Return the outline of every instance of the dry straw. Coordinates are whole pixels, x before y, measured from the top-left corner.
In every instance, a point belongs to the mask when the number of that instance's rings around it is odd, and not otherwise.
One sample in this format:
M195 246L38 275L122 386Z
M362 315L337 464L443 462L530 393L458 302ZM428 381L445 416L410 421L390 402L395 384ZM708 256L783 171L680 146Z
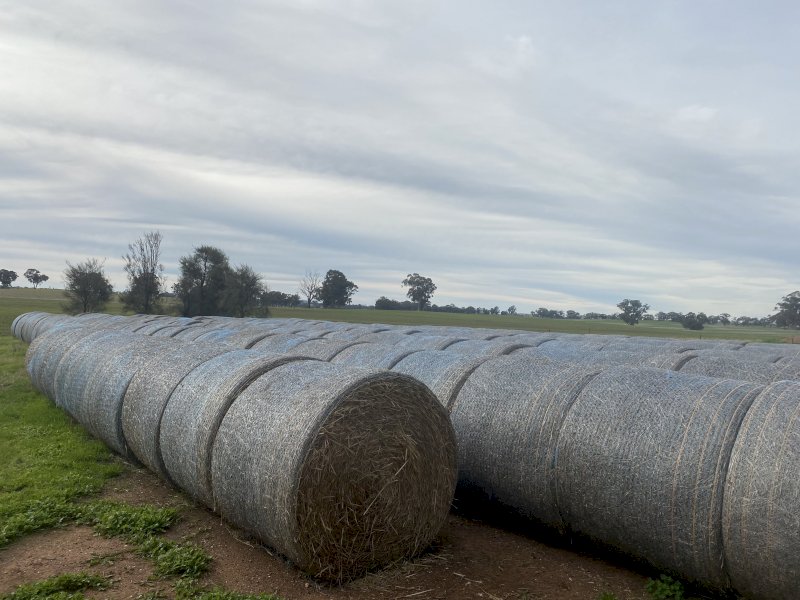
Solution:
M129 450L146 466L166 479L169 478L163 463L160 446L160 435L162 416L172 392L191 371L208 360L232 350L221 345L196 343L186 346L177 346L172 350L153 356L135 373L127 389L123 400L121 420L124 439Z
M446 413L427 389L412 379L392 372L359 370L316 361L300 361L277 367L259 378L240 395L225 416L214 444L212 463L215 504L222 515L235 524L252 532L313 576L337 582L345 581L422 551L439 532L448 512L456 477L455 440Z
M260 375L282 364L300 359L286 355L273 355L245 350L235 350L210 359L202 363L185 376L171 394L162 415L159 442L164 468L173 482L195 498L207 505L213 507L210 476L211 458L211 448L219 426L227 410L239 394Z
M751 383L687 375L658 369L615 367L602 372L587 384L569 410L559 436L556 465L558 506L562 518L572 529L651 562L655 566L676 573L689 580L725 589L728 582L723 566L722 525L722 503L727 465L740 423L753 400L763 388Z
M459 485L464 492L477 492L506 506L523 515L552 527L563 528L556 501L555 461L558 435L567 412L578 394L596 372L535 355L517 353L484 362L467 379L450 409L451 418L459 444Z
M408 356L392 367L392 371L405 374L415 378L428 386L440 401L444 407L449 408L465 381L473 371L491 357L470 357L444 351L419 351Z
M800 591L800 467L800 382L782 382L770 386L758 397L744 419L732 452L726 481L723 520L723 535L725 551L725 563L735 589L746 596L761 600L796 600Z

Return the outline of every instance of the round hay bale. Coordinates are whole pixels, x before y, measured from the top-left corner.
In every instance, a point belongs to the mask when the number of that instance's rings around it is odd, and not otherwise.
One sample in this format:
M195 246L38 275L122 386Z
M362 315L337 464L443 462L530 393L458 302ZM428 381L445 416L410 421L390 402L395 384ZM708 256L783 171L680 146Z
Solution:
M537 347L546 342L558 339L559 335L550 333L522 333L511 336L509 339L519 343L525 344L526 346Z
M17 329L19 333L18 337L25 343L31 343L34 338L34 328L36 324L50 315L50 313L40 312L25 313L17 324Z
M711 377L728 378L767 384L783 380L795 380L800 379L800 361L777 364L760 360L755 360L745 355L741 356L732 352L724 356L704 354L698 354L692 359L687 361L680 369L681 373L704 375Z
M235 350L210 359L197 366L175 387L162 414L159 438L159 445L164 467L171 481L195 498L208 506L213 507L210 472L212 444L224 415L238 395L260 375L284 363L303 359L286 355L269 355L246 350Z
M42 319L36 322L32 329L32 341L38 337L47 333L54 329L62 327L69 323L70 317L65 315L53 314L52 315L48 315Z
M373 343L366 343L350 346L337 354L332 358L330 362L360 368L391 369L403 359L419 350L398 347L389 345Z
M319 335L315 334L309 335L293 334L283 333L268 336L252 345L251 349L261 352L266 352L278 354L292 351L296 345L312 339L321 339Z
M444 351L420 351L409 355L392 367L392 371L405 374L415 378L424 383L430 388L445 408L449 408L464 383L471 373L480 365L490 358L462 356Z
M800 384L796 382L780 382L767 387L755 401L745 417L733 447L726 481L723 520L723 534L725 550L725 563L734 588L744 596L762 600L794 600L800 591L800 455Z
M358 338L359 341L386 345L391 345L407 339L409 335L404 333L391 330L375 333L368 333Z
M441 350L457 342L466 339L462 337L454 337L431 335L413 335L394 344L393 347L399 350Z
M455 438L446 414L427 388L413 379L392 372L351 369L328 363L305 361L283 365L263 375L239 396L224 418L214 444L212 463L213 487L216 507L227 520L253 533L313 576L336 582L346 581L424 550L445 523L457 475Z
M135 372L123 398L121 418L123 436L130 452L147 467L169 481L169 476L164 466L160 446L160 432L163 413L173 391L190 372L203 363L215 357L231 351L228 347L212 344L195 343L187 346L181 346L154 357L153 356Z
M221 342L234 348L249 349L262 340L277 334L272 333L271 330L253 328L249 328L238 331L234 331L232 335L224 337Z
M459 486L466 497L478 492L480 496L497 502L528 518L559 529L564 528L557 504L555 462L558 436L566 414L579 393L597 372L532 354L514 354L483 362L467 379L449 410L459 444Z
M668 352L661 354L657 354L647 357L641 362L641 366L646 366L676 371L680 371L686 363L695 358L696 354L692 351L687 351L683 352Z
M54 403L75 419L82 423L81 416L77 413L81 405L81 399L86 388L94 366L94 360L98 354L104 351L107 340L117 335L114 331L99 330L83 336L65 352L55 368L52 386Z
M189 342L197 340L210 333L216 331L226 331L226 329L220 326L215 326L211 325L207 326L203 325L204 326L197 326L188 328L185 330L176 334L174 339L186 342Z
M388 326L374 328L366 325L365 326L351 327L353 328L338 330L329 332L323 337L327 340L334 341L354 341L359 339L366 335L384 332L389 330Z
M566 416L558 441L556 469L558 506L561 516L570 528L694 581L722 589L729 584L724 570L721 521L724 483L729 458L742 417L763 387L747 382L709 378L656 369L623 366L605 370L588 382Z
M793 358L800 358L800 347L795 344L756 343L745 343L736 351L756 356L761 354L774 355L778 355L782 357Z
M291 349L291 353L308 358L314 358L323 361L329 361L347 348L357 345L364 345L364 343L357 340L329 340L325 338L305 341L298 344Z
M101 440L117 453L130 457L122 429L122 405L127 388L136 372L154 356L159 356L181 344L172 340L117 333L103 341L103 347L90 359L94 366L79 404L73 405L76 416L90 433Z
M55 368L67 350L88 334L85 331L74 327L70 328L65 327L58 330L54 330L45 335L37 337L30 345L26 353L26 370L33 386L38 390L52 399L52 389L44 381L52 381Z
M530 347L528 344L516 342L508 341L504 338L496 338L492 340L483 340L475 339L459 341L447 346L444 351L458 354L465 357L469 357L478 358L482 357L489 358L506 355L521 349Z

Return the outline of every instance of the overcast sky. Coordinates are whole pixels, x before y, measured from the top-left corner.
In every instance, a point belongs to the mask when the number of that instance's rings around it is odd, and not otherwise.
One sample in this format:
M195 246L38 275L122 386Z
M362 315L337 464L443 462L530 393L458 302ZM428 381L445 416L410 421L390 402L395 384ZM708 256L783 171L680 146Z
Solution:
M116 288L125 287L121 256L130 241L156 228L164 235L163 258L171 284L176 280L178 258L202 243L221 247L235 264L247 263L263 275L271 289L294 292L305 270L339 269L360 286L354 302L371 303L381 295L403 299L402 278L413 271L431 277L439 287L433 302L530 310L540 307L610 312L621 298L639 298L655 310L767 315L782 296L800 287L800 4L795 2L705 1L417 2L335 1L72 1L0 0L0 269L39 268L60 288L65 262L101 257Z

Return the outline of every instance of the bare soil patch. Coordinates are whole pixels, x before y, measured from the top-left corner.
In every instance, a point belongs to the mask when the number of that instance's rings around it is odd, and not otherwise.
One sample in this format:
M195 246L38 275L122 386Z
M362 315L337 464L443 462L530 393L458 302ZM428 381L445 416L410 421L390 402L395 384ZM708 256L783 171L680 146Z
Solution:
M451 514L435 548L424 555L340 587L326 587L303 575L282 558L254 542L209 511L194 504L153 475L138 469L110 481L103 497L132 504L183 505L182 520L166 534L173 540L189 540L203 547L213 558L212 568L200 583L245 593L275 593L287 600L379 600L405 598L417 600L474 598L527 600L595 600L604 592L612 592L620 600L646 600L647 575L614 562L549 545L529 536ZM36 581L65 572L86 571L113 577L112 589L86 593L87 597L116 599L133 598L157 590L169 599L173 594L171 582L152 578L152 564L136 556L124 542L95 535L89 527L69 527L28 536L0 551L0 593L10 592L17 585Z

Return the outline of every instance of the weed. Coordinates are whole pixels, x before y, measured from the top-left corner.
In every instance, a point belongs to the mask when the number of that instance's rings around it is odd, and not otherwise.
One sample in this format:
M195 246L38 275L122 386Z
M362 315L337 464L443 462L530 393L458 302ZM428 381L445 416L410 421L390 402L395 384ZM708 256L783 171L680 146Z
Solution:
M187 543L177 543L154 536L151 536L138 540L136 552L154 561L156 575L163 577L176 576L184 578L195 578L207 571L212 558L201 548L193 544Z
M682 583L667 575L662 574L658 580L649 579L645 590L651 595L654 600L684 600L684 588Z
M131 541L143 536L151 536L165 531L178 520L178 511L174 508L160 508L148 505L138 506L107 502L95 502L90 505L88 521L98 533L107 537L121 537Z
M78 600L84 598L83 591L88 589L105 590L112 584L108 578L88 574L83 573L67 573L35 583L18 586L14 592L6 595L0 596L0 600L38 600L42 599L61 600Z
M175 596L176 600L281 600L277 595L271 594L243 594L229 591L219 588L203 588L193 581L181 580L176 583L175 588L176 594Z
M617 599L616 595L610 592L604 592L600 595L598 600L617 600Z

